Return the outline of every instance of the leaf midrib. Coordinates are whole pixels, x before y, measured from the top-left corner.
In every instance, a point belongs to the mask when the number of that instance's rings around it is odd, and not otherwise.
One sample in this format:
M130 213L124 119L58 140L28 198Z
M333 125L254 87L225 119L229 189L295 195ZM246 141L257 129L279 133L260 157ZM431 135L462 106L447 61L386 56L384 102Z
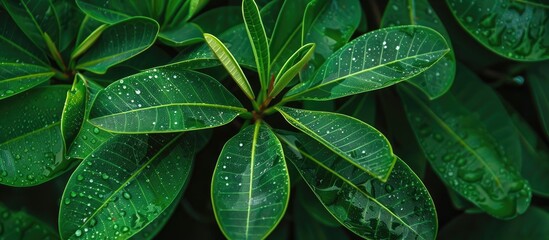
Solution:
M251 155L250 162L250 171L249 182L250 180L248 195L248 203L247 210L246 225L245 230L246 228L246 232L245 235L247 240L249 236L250 223L251 205L253 185L254 170L255 164L255 154L257 142L257 140L259 136L259 130L261 125L261 121L257 121L254 127L254 131L252 141L252 147L250 157Z
M540 3L536 3L524 0L513 0L516 2L531 6L538 7L546 9L549 9L549 5L542 4Z
M55 126L60 125L60 121L59 121L45 127L34 130L26 133L15 138L10 139L5 142L1 143L0 142L0 146L11 143L11 142L16 141L29 136L49 129Z
M100 63L104 62L104 60L118 57L118 56L127 54L133 52L137 51L138 52L144 49L141 48L149 46L153 43L151 42L150 44L142 45L138 47L130 49L126 51L111 55L100 58L95 59L95 60L88 61L84 61L84 63L81 63L76 66L78 68L84 68L89 66L92 65L92 66L97 64ZM92 57L87 57L90 58Z
M36 77L49 76L47 75L52 76L56 74L53 72L41 72L43 73L38 73L27 75L20 76L6 79L0 79L0 84L3 83L20 80L23 79ZM44 81L48 80L46 79L47 80L42 80Z

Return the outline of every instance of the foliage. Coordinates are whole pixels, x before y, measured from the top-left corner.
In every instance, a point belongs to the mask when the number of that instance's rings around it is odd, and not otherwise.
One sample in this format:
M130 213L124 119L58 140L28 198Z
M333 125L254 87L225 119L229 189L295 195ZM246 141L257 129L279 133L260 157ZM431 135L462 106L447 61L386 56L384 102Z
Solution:
M275 0L209 1L205 0L133 1L22 1L1 0L0 13L0 157L0 239L92 239L149 239L166 234L183 234L190 238L271 239L344 239L356 237L368 239L435 239L439 233L443 238L484 238L537 239L546 236L542 226L549 218L541 200L549 195L549 74L547 70L549 5L542 1L488 0L484 1L372 0ZM48 199L55 204L43 204L59 213L46 216L35 209ZM33 189L45 189L48 194L37 199ZM17 203L24 199L33 200L32 204Z

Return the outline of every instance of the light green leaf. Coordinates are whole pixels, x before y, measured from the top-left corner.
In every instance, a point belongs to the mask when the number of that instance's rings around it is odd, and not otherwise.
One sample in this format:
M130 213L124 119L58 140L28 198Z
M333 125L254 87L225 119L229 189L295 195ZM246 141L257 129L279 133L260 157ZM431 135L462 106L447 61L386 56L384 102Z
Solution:
M117 135L104 144L83 161L81 165L74 171L65 189L62 199L59 216L59 230L63 239L76 238L106 238L110 239L121 238L126 239L140 231L160 216L163 211L170 206L188 180L194 153L194 144L192 138L181 137L182 133L177 135Z
M498 220L486 215L472 214L463 214L455 218L442 229L440 233L440 239L457 240L465 239L472 240L495 239L505 240L522 239L543 239L549 236L549 228L545 227L549 225L549 213L537 207L532 207L521 216L509 221Z
M70 87L66 84L47 87L38 87L13 97L0 101L0 112L2 116L0 120L0 162L0 172L1 184L20 187L38 185L56 177L69 169L73 161L64 158L64 145L60 125L65 96Z
M446 40L450 48L452 48L450 38L443 24L427 0L392 0L388 2L384 12L381 25L385 27L400 25L419 25L429 27L439 32ZM408 81L427 95L431 99L436 99L448 91L453 84L456 67L456 62L454 53L452 51L447 54L438 62L422 74L413 78Z
M276 227L284 214L288 203L290 186L288 173L281 144L269 127L258 121L253 125L246 128L229 140L225 145L220 155L213 175L211 188L213 209L218 223L225 236L230 239L263 239Z
M545 64L541 64L531 69L529 69L527 73L529 85L537 108L540 119L541 124L545 132L545 136L549 138L549 72L547 69L548 64L546 62Z
M105 30L103 32L95 44L81 57L77 63L76 68L89 71L96 73L105 73L107 69L136 55L150 47L154 42L158 33L159 27L155 21L147 18L139 17L135 17L111 26Z
M42 50L36 47L20 29L11 17L4 9L0 8L0 30L0 46L4 46L0 54L0 62L5 62L26 63L45 66L49 65L48 59Z
M347 162L352 165L383 181L387 180L397 158L393 155L391 146L387 139L378 131L367 124L356 119L345 115L334 113L303 110L284 107L276 108L291 125L310 136Z
M274 86L272 90L269 95L273 98L277 96L290 82L293 78L299 74L299 73L308 62L314 53L315 47L315 43L310 43L303 46L294 53L286 62L281 69L275 80Z
M72 87L66 94L66 98L60 125L61 129L61 133L63 137L66 148L67 150L76 137L82 125L85 118L86 102L86 91L85 80L83 80L81 75L76 75Z
M315 0L309 2L305 11L303 19L303 25L301 39L302 44L311 43L316 43L315 53L307 65L300 74L302 81L306 81L313 77L317 69L338 49L348 42L357 28L359 24L362 14L360 2L357 0Z
M8 208L0 203L0 233L2 239L30 239L37 239L50 240L59 239L59 237L55 231L47 224L41 221L35 217L29 214L24 211L14 211Z
M547 31L547 21L549 18L549 5L547 1L539 0L502 0L468 1L446 0L454 16L466 31L470 34L479 42L487 48L500 55L507 58L520 61L536 61L545 59L549 59L549 47L546 41L549 37L549 31Z
M88 15L86 15L84 19L82 21L79 27L76 41L75 46L83 45L82 44L82 42L91 35L95 31L100 27L107 24L105 24L97 20L96 20Z
M328 100L383 88L409 79L423 72L428 69L450 51L446 42L440 34L429 28L421 26L399 26L372 31L350 42L334 53L319 69L312 80L299 84L290 90L283 101L306 100Z
M434 170L444 183L480 208L494 217L508 219L516 216L525 212L531 202L531 190L527 181L521 177L518 171L508 159L498 143L474 113L468 110L450 93L430 102L419 98L417 91L409 88L401 88L400 94L404 104L408 119L423 150Z
M286 156L296 167L303 178L324 206L341 224L362 238L371 239L434 239L437 231L437 221L435 208L431 198L426 188L413 172L402 160L398 159L392 172L386 182L380 181L345 160L314 140L302 134L285 133L278 136L284 144L284 151Z
M187 0L189 3L189 13L187 17L187 19L189 19L196 15L196 13L202 9L209 1L210 0Z
M101 35L104 30L108 28L108 24L101 24L96 27L95 24L99 22L92 19L86 19L86 23L82 24L78 38L83 38L75 48L71 55L71 59L75 59L80 56L90 48L97 40ZM81 36L81 34L89 34L85 36ZM87 29L92 28L94 29Z
M55 73L51 70L45 67L30 64L20 63L6 63L0 62L0 99L4 99L28 90L36 86L49 80Z
M248 37L252 47L262 89L267 89L270 82L270 54L268 41L259 10L254 0L243 0L242 5L242 13Z
M160 41L168 46L177 47L188 45L199 42L203 41L203 34L199 26L193 23L186 23L181 26L176 28L164 29L160 32L158 36Z
M226 69L233 79L250 100L254 101L255 97L253 90L252 90L248 80L234 57L224 44L218 39L214 36L210 34L205 33L204 36L206 42L221 63Z
M210 128L226 124L233 120L238 115L247 111L230 92L226 89L216 80L206 75L196 72L166 68L159 68L146 71L121 79L110 85L98 94L90 114L90 121L98 127L112 132L123 133L144 133L184 131Z

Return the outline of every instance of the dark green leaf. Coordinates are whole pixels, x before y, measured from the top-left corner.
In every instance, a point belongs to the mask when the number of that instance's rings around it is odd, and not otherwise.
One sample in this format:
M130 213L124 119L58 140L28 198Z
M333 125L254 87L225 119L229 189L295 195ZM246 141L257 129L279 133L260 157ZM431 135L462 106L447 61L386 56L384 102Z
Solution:
M246 111L234 96L217 81L206 75L191 71L162 68L146 71L124 78L110 85L98 94L90 115L91 122L98 127L114 132L133 133L172 132L210 128L226 124L240 114Z
M95 31L100 27L103 25L107 25L101 22L96 20L88 15L86 15L81 24L79 29L76 41L75 46L79 46L83 43L85 39L89 38L93 33Z
M52 179L67 170L73 162L64 158L64 145L60 125L66 92L71 88L67 85L59 85L55 86L35 88L13 97L0 101L0 112L2 116L0 120L0 162L0 172L1 184L13 186L30 186L37 185Z
M341 226L327 211L321 203L317 200L315 195L306 187L298 192L300 195L301 191L305 191L311 195L310 202L302 204L295 200L294 209L294 222L295 236L294 234L296 240L330 240L334 239L341 240L345 240L349 239L344 230ZM306 211L307 204L319 205L322 209L328 216L326 216L330 218L336 223L338 227L328 227L325 225L319 224L321 220L317 217L315 217L311 211Z
M354 166L383 181L387 180L396 160L389 142L379 131L363 122L351 117L341 114L295 109L286 107L278 108L277 109L291 125L318 141L331 150L334 154L339 156L349 164Z
M305 181L313 191L317 197L333 216L343 225L356 234L367 239L434 239L437 229L437 222L434 204L425 187L409 167L399 159L386 182L382 182L354 166L314 140L302 134L285 134L279 136L284 144L284 152L287 158L294 164Z
M10 239L31 240L36 239L49 240L60 239L56 232L47 224L30 215L24 211L14 211L7 208L7 207L0 203L0 239Z
M60 233L63 239L82 237L87 239L96 238L128 238L141 230L156 219L176 198L188 179L194 154L194 144L192 139L180 138L181 134L175 135L117 135L104 144L85 159L72 175L64 191L59 216Z
M534 98L542 126L545 131L546 137L549 137L549 72L547 68L548 64L547 63L541 64L531 69L527 73L528 79L532 94Z
M545 59L549 59L549 46L546 40L549 39L549 31L547 31L547 21L549 18L549 5L547 1L541 0L522 0L520 1L508 0L464 1L458 0L446 0L454 16L467 32L472 35L475 39L489 49L498 54L507 58L522 61L536 61Z
M427 0L415 0L411 1L405 0L391 0L387 5L383 17L381 25L385 27L399 25L420 25L432 28L444 36L451 49L451 43L450 38L443 24ZM447 92L450 88L454 80L456 65L455 57L453 51L447 54L438 62L422 74L410 79L409 82L425 93L431 99L435 99Z
M80 31L77 39L78 43L73 51L71 55L71 59L75 59L80 56L90 48L99 38L104 30L108 28L108 24L101 24L97 21L90 18L86 18L80 29Z
M357 28L359 24L361 16L361 9L360 2L356 0L317 0L309 2L306 9L303 20L302 37L302 44L314 42L316 45L315 53L302 72L301 77L302 81L306 81L313 77L316 71L325 61L333 53L347 43Z
M51 70L45 67L34 65L22 63L6 63L0 62L0 99L4 99L28 90L36 86L49 80L55 73Z
M487 215L477 215L464 214L451 221L440 233L440 239L457 240L465 239L472 240L497 239L502 240L529 239L543 239L549 236L549 213L537 207L532 207L522 215L510 221L497 220Z
M423 150L434 170L446 185L457 192L483 210L498 218L512 218L526 211L530 203L531 195L531 190L526 180L521 177L518 171L506 157L502 148L475 114L468 110L451 94L447 94L433 101L426 101L419 98L418 93L409 88L402 88L401 95L407 113L408 119Z
M281 144L269 127L259 121L244 129L226 143L218 159L212 179L212 202L217 221L225 236L230 239L263 239L275 228L284 214L288 203L290 186L288 173Z
M199 42L203 41L202 34L203 34L199 26L193 23L187 23L177 28L164 29L160 32L158 36L160 41L170 46L174 47L178 47L188 45Z
M316 197L314 193L309 189L307 185L301 182L301 183L297 185L296 195L296 203L301 206L295 208L302 208L307 211L302 214L307 214L311 216L313 221L316 221L320 223L324 226L333 227L340 227L341 225L327 210ZM296 221L297 223L301 223L300 221Z
M84 12L95 19L105 23L112 24L125 20L133 16L137 16L144 15L143 11L148 6L144 5L141 7L132 1L128 2L116 1L103 0L99 1L95 0L76 0L78 7Z
M209 33L216 36L221 34L227 30L239 24L243 23L242 12L241 7L235 6L222 6L224 7L215 8L208 11L198 16L191 21L193 22L201 27L204 32Z
M370 93L365 93L363 94L355 95L351 97L343 104L341 106L337 111L338 112L358 119L370 125L374 126L375 122L376 112L377 108L376 104L377 102L374 94ZM319 103L324 103L323 101Z
M159 27L156 22L147 18L135 17L111 26L105 30L103 32L95 44L77 62L76 68L89 71L96 73L105 73L107 69L136 55L150 47L154 42L158 33Z
M329 57L316 73L313 79L295 86L287 93L284 101L305 100L328 100L383 88L411 78L423 72L429 68L450 51L449 47L443 37L435 31L429 28L421 26L399 26L372 31L350 42Z
M155 237L163 228L172 216L174 212L179 205L185 189L185 186L179 193L170 206L165 209L159 216L148 225L130 239L137 240L147 240L145 239L153 240Z
M258 7L254 0L243 0L242 5L242 13L248 37L252 47L261 85L262 89L267 89L270 81L270 57L269 44Z

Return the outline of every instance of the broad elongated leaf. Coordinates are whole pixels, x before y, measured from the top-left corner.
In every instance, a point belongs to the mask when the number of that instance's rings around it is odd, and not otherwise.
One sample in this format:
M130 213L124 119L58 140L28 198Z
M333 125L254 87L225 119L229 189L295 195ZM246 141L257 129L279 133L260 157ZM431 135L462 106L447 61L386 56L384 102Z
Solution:
M177 47L188 45L199 42L203 41L202 34L203 34L199 26L193 23L187 23L179 27L167 29L163 29L158 36L161 42L165 43L165 44L170 46Z
M451 43L450 38L443 24L427 0L390 0L387 4L383 17L381 25L385 27L399 25L420 25L430 27L439 32L446 40L451 49ZM447 54L438 62L422 74L410 79L409 82L425 93L431 99L435 99L439 97L449 90L454 80L456 65L455 54L452 51Z
M446 0L454 16L467 32L473 36L476 40L492 51L507 58L522 61L535 61L549 58L549 47L546 41L549 37L549 33L546 22L549 18L549 3L542 0L524 0L520 1L506 0L470 1Z
M161 215L164 210L169 207L176 198L188 179L194 154L194 143L192 138L187 138L181 133L177 135L117 135L104 144L85 159L72 175L65 189L59 214L60 232L63 239L82 237L87 238L128 238L141 230Z
M212 202L217 221L224 235L230 239L263 239L274 229L284 214L289 200L289 177L281 144L269 127L259 121L244 129L226 143L220 155L213 175L211 191L212 195Z
M549 137L549 72L547 69L548 64L547 63L541 64L536 67L531 69L527 72L528 74L528 79L532 94L534 98L542 126L545 131L546 137Z
M359 0L315 0L309 2L305 11L303 19L303 24L301 40L302 44L311 43L316 43L315 53L301 73L301 77L302 81L306 81L312 78L319 67L338 49L348 42L357 28L359 24L361 16L361 6Z
M251 44L259 76L262 89L266 89L269 85L270 77L270 57L269 44L258 7L254 0L243 0L242 5L242 12L245 25L249 40Z
M350 164L383 181L387 180L396 160L388 141L379 131L363 122L351 117L341 114L295 109L286 107L278 108L277 109L291 125L318 141Z
M87 17L83 21L78 36L77 41L78 45L73 51L71 55L71 59L75 59L80 56L88 50L97 40L101 35L104 30L108 28L108 24L103 24L91 18Z
M284 144L284 151L287 158L294 164L305 181L313 191L318 199L339 222L354 233L366 239L434 239L437 229L437 221L434 205L425 187L413 172L399 159L386 182L382 182L359 169L314 140L302 134L296 134L286 133L279 136Z
M75 46L79 46L88 38L103 25L108 26L108 25L96 20L88 15L85 15L87 16L83 19L78 31L77 37L76 41Z
M478 118L460 104L452 94L448 94L434 101L429 102L421 99L411 88L402 88L401 95L407 114L408 119L423 150L435 171L446 185L486 212L498 218L512 218L526 211L530 203L531 195L531 190L528 183L520 175L518 171L509 160L498 143Z
M0 55L0 62L18 62L48 66L49 62L44 52L40 49L22 32L14 21L4 9L0 9L0 45L4 47Z
M52 70L45 67L30 64L20 63L10 63L0 62L0 99L7 98L25 91L47 81L55 74Z
M134 133L171 132L210 128L226 124L242 113L246 111L234 96L217 81L209 76L196 72L181 70L173 70L169 68L159 68L150 70L124 78L110 85L98 94L90 114L90 119L93 124L101 128L114 132Z
M135 4L138 2L127 2L115 1L103 0L99 1L93 0L75 0L79 8L88 15L100 21L105 23L112 24L129 19L133 16L139 16L143 14L143 8L146 8L147 6L143 4L142 7L138 6L142 4Z
M231 28L242 23L243 23L242 12L241 7L237 6L225 6L216 8L209 10L193 19L192 22L200 26L204 32L206 32L216 36L221 34Z
M321 202L317 199L315 194L309 189L307 184L301 182L297 187L296 196L297 200L295 202L300 205L300 207L304 209L314 220L320 223L324 226L333 227L340 227L341 225L327 210Z
M67 170L73 162L64 158L64 145L60 125L66 92L71 88L67 85L58 85L56 86L35 88L13 97L0 101L0 112L2 116L0 120L0 162L0 176L3 180L0 184L15 186L30 186L37 185L52 179Z
M77 62L76 68L89 71L96 73L105 73L107 69L136 55L150 47L154 42L158 33L159 27L158 23L150 19L141 17L135 17L111 26L105 30L103 32L95 44Z
M532 207L521 216L509 221L498 220L486 215L478 215L464 214L456 218L443 228L440 233L440 239L456 240L467 239L473 240L492 239L510 240L515 239L545 239L549 234L549 229L546 227L549 223L549 213L537 207Z
M295 86L286 94L285 101L302 100L328 100L382 88L407 80L423 72L429 68L450 51L446 42L440 34L429 28L421 26L401 26L382 29L370 32L350 42L337 51L319 68L313 79Z
M86 84L81 75L77 75L74 80L72 88L67 92L66 97L65 104L62 115L61 120L61 131L66 149L70 146L80 130L80 128L83 124L85 118L86 102Z
M317 200L315 195L309 190L307 186L305 186L297 193L300 194L304 191L312 197L308 198L309 202L303 204L298 201L294 201L294 226L295 232L294 239L299 240L306 240L315 239L319 240L323 239L327 240L330 239L347 240L349 238L341 226L327 211L321 203ZM306 211L307 204L319 205L321 211L324 211L329 218L337 224L337 226L331 227L321 224L321 218L315 217L311 211Z
M143 240L148 239L152 240L162 229L166 223L170 220L174 212L179 205L185 189L185 186L179 193L170 206L165 209L157 218L144 228L131 238L133 239L138 240Z
M205 33L204 37L207 43L213 52L234 80L246 95L250 99L253 101L256 98L246 77L235 58L222 42L214 36L210 34Z
M3 239L39 239L50 240L59 239L59 237L55 231L47 224L39 220L33 216L23 211L14 211L9 209L1 203L0 206L0 237Z
M275 80L274 86L270 94L271 97L276 97L290 82L294 77L298 75L301 70L308 62L314 53L315 45L314 43L310 43L303 46L294 53L286 62L281 69Z

